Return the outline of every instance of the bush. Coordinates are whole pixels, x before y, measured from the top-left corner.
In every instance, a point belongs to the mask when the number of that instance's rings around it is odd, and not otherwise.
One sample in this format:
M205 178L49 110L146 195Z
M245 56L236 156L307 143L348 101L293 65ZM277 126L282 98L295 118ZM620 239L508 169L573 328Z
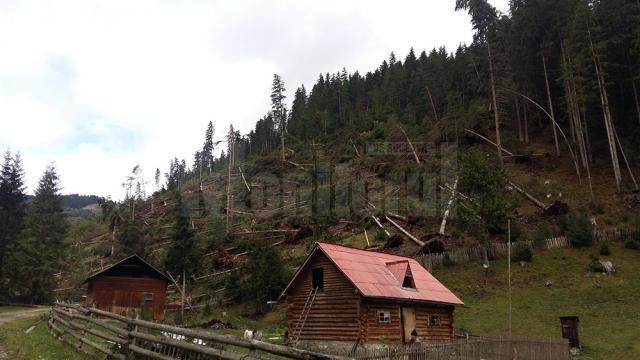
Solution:
M599 260L599 256L595 254L594 254L589 258L591 259L587 267L588 271L593 272L605 272L605 270Z
M454 264L448 252L443 255L443 260L442 262L443 266L448 267L450 267L454 265Z
M639 250L640 248L640 241L630 239L624 242L624 247L627 249L635 250Z
M604 214L605 212L605 208L603 204L598 202L591 202L589 205L591 210L593 214Z
M611 252L607 244L605 243L603 243L600 248L600 252L599 250L600 255L605 256L611 255Z
M543 248L546 244L546 240L553 237L553 233L551 229L548 227L543 225L537 229L533 236L533 242L535 246L539 248Z
M573 246L578 247L587 247L592 245L593 241L593 234L590 221L584 213L580 212L572 212L564 216L564 222L565 234Z
M517 262L531 262L532 260L533 254L531 249L525 244L519 243L514 243L513 246L512 261Z

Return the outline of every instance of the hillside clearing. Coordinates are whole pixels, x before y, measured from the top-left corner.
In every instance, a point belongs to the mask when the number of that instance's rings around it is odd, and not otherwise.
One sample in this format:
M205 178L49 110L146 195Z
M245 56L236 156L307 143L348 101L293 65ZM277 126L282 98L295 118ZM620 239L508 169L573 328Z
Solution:
M606 257L614 262L617 272L614 276L588 273L586 269L591 254L598 253L595 247L583 249L558 249L535 253L533 262L525 265L513 264L512 273L513 335L557 338L561 337L559 316L573 315L580 316L580 336L584 351L579 359L627 359L640 357L640 346L636 345L637 325L640 321L637 304L637 295L640 291L640 274L636 270L636 265L640 259L640 252L624 249L621 244L611 244L612 256ZM435 276L460 297L466 305L457 309L455 315L455 326L458 331L467 331L475 335L508 335L507 260L499 260L492 263L493 273L485 275L479 262L448 268L440 268L435 271ZM544 287L547 280L553 283L552 287Z

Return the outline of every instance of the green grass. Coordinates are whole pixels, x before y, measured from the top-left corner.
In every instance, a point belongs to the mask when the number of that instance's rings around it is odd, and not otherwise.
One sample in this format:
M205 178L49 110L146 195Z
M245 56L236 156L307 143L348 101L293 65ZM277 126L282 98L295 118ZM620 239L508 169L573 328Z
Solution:
M85 360L88 358L81 355L69 346L50 335L47 329L46 315L37 317L12 321L0 326L0 340L8 354L8 358L15 360ZM37 326L30 332L25 335L25 331L33 325Z
M13 306L0 306L0 316L3 315L10 314L18 312L33 310L37 310L34 308L29 307Z
M512 264L512 330L514 335L554 338L561 338L559 317L573 315L580 317L579 332L584 351L578 359L625 359L640 358L640 344L636 341L640 324L640 309L637 296L640 292L640 271L636 268L640 258L640 251L624 250L620 244L611 244L612 255L605 258L612 260L618 272L615 276L587 273L586 268L590 254L597 253L597 246L586 249L558 249L534 253L533 262L522 267L518 264ZM476 335L508 335L508 281L506 260L499 260L492 263L494 273L485 275L479 262L448 268L437 269L434 275L465 302L465 306L456 309L454 326L459 330L468 331ZM553 286L549 288L543 286L546 280L553 281Z

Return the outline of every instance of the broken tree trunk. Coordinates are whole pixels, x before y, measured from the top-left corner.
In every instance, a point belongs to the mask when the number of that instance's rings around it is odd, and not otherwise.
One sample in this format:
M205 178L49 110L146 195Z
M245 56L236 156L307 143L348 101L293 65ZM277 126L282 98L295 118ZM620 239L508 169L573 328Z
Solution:
M557 156L560 157L560 152L558 139L557 132L556 128L553 123L555 123L555 117L550 89L547 68L546 63L546 59L543 55L543 65L546 88L549 106L549 114L551 115L552 125L553 132L556 150Z
M600 61L595 51L589 28L587 29L594 66L596 74L599 92L605 125L613 168L617 191L619 194L621 191L621 173L620 171L615 138L613 132L613 123L610 111L608 96L604 78L602 74Z
M494 76L493 62L492 60L491 47L489 42L487 42L488 58L490 74L491 89L492 95L494 116L495 124L496 138L498 150L499 165L503 168L503 163L500 131L499 112L497 106L496 84Z
M417 244L422 247L426 244L411 234L406 230L403 228L398 224L392 220L389 216L385 215L386 220L388 221L401 232Z
M387 236L388 237L390 237L391 236L389 232L383 226L379 220L375 215L371 214L371 216L374 221L380 229L382 229Z
M614 125L613 129L616 141L619 147L622 156L630 176L634 185L634 187L635 191L639 191L638 184L633 173L621 143L617 133L617 131Z
M444 235L445 233L445 229L448 216L453 203L455 200L457 193L457 187L459 178L457 177L456 177L454 182L453 187L451 190L451 197L448 202L446 209L443 215L443 217L439 231L439 234Z
M418 156L412 143L405 131L399 124L398 127L406 139L412 151L416 161L418 165L420 165L420 161Z
M480 134L471 130L465 128L464 131L465 131L472 134L477 136L496 147L502 151L503 152L510 156L515 156L515 154L509 151L502 147L498 144L494 142Z
M510 181L509 180L509 184L517 191L522 194L526 197L537 206L544 210L546 210L548 206L537 199L512 182Z

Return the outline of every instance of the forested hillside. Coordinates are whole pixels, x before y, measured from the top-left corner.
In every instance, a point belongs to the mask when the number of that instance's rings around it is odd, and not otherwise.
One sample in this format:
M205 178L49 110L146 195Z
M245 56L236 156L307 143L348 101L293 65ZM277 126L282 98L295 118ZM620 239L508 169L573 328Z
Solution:
M308 69L322 74L309 90L302 86L287 93L284 78L274 74L270 107L247 135L209 123L203 139L193 139L195 152L192 159L170 159L166 173L157 168L152 187L142 176L144 164L137 165L123 182L127 197L121 202L107 200L101 203L103 218L81 223L66 233L64 254L47 271L56 274L56 284L47 283L47 296L9 287L4 297L29 301L48 301L55 296L79 299L81 278L133 252L187 280L194 302L249 303L253 313L266 311L266 301L274 300L315 239L411 255L430 253L506 241L511 223L511 240L528 240L566 234L575 245L591 245L590 226L632 228L640 205L636 175L640 161L640 102L640 5L636 0L578 1L513 0L509 14L500 14L485 0L458 0L451 6L470 15L475 34L473 42L454 49L411 50L407 55L391 53L378 68L324 73L327 69ZM31 232L19 229L34 224L34 213L24 225L24 199L17 198L17 205L2 205L16 218L3 228L3 251L24 243L24 251L31 251ZM9 156L2 181L9 185L13 158ZM4 267L3 280L9 285L19 279Z

